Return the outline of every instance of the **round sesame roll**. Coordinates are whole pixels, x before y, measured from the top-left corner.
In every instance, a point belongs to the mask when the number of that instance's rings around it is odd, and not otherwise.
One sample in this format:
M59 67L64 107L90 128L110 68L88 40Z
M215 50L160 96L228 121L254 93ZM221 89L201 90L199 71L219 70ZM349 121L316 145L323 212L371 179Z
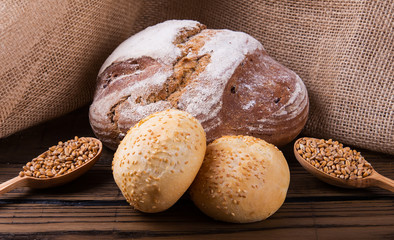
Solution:
M275 146L260 139L248 136L225 136L216 140L208 145L205 158L202 166L197 176L190 189L191 198L200 210L209 216L220 221L243 223L259 221L267 218L277 211L284 202L289 184L290 178L289 169L286 160L281 152Z
M113 174L115 181L125 198L134 208L144 212L158 212L166 210L170 207L181 197L191 184L197 174L203 160L206 148L206 140L205 133L200 123L188 113L177 110L166 110L166 111L155 113L142 120L132 128L128 132L120 144L114 156L113 163Z

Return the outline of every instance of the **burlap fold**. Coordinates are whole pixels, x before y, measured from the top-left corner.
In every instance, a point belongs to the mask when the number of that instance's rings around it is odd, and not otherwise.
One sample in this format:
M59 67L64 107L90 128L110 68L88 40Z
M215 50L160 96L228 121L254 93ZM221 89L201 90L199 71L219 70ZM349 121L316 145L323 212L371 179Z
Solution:
M62 1L5 1L0 4L0 75L1 79L0 96L0 138L35 124L66 113L88 103L92 98L97 72L104 60L117 45L129 36L149 26L168 19L195 19L205 24L210 28L225 28L247 32L262 42L269 54L288 67L297 72L307 85L310 98L310 116L304 131L306 135L325 138L332 138L354 146L394 154L394 73L393 69L394 55L394 1L351 0L303 1L254 1L232 0L227 1L213 0L194 1L170 0L145 1L139 0L99 1L95 0L87 1L78 0Z

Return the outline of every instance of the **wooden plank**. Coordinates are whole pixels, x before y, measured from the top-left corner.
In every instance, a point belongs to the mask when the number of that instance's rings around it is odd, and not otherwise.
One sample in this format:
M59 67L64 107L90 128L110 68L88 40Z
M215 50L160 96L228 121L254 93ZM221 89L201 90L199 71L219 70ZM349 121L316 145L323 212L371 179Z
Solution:
M329 236L334 238L346 236L346 229L352 229L352 234L359 231L367 237L371 237L370 231L379 231L381 236L394 234L394 206L392 200L366 201L297 203L285 203L279 211L265 221L248 224L232 224L215 221L205 216L188 200L184 200L169 210L158 214L145 214L134 211L128 206L68 206L29 204L2 204L0 222L0 236L35 234L40 237L40 233L46 235L63 233L63 235L68 233L72 234L93 231L104 234L137 234L145 231L146 236L154 237L158 236L169 237L173 236L192 237L207 235L212 236L229 234L233 237L240 236L290 236L296 232L301 234L294 239L310 238L315 236L319 239Z

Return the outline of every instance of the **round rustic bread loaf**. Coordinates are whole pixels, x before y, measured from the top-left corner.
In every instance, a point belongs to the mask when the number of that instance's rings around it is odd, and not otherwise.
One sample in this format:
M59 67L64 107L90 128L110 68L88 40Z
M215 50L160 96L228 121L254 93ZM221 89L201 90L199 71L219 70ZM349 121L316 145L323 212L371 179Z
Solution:
M166 210L174 204L186 191L193 181L201 165L204 158L206 147L206 140L205 133L200 123L188 113L177 110L166 110L166 111L155 113L142 120L132 128L128 132L115 153L113 161L113 174L115 181L125 198L134 208L144 212L157 212Z
M309 105L306 87L300 78L293 72L271 58L257 40L245 33L226 30L211 30L196 21L186 20L170 20L145 29L123 42L107 59L99 72L94 100L90 108L90 123L97 137L114 150L129 128L145 117L155 112L167 109L177 109L187 111L199 120L204 128L209 142L223 135L253 135L276 145L284 145L296 137L306 123Z
M193 201L199 209L212 218L223 221L243 223L259 221L267 218L277 211L284 202L289 184L290 178L289 169L286 160L281 152L275 146L260 139L248 136L224 136L214 141L208 145L206 155L200 170L190 189L190 194Z

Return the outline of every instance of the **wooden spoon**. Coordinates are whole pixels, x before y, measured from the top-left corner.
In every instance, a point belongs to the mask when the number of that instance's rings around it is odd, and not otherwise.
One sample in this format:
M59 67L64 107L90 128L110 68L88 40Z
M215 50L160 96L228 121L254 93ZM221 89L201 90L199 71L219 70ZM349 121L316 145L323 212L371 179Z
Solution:
M14 189L19 187L42 188L47 188L62 185L71 181L77 178L89 170L101 156L102 148L102 144L100 140L93 138L85 137L85 138L95 142L99 147L96 155L88 161L79 167L68 173L58 176L50 178L39 178L26 176L26 175L22 177L18 176L11 179L1 184L0 185L0 195L8 192Z
M329 184L345 188L365 188L375 186L394 192L394 181L388 178L381 175L372 168L372 173L368 176L364 178L356 179L350 180L352 179L343 179L336 177L330 175L318 169L312 165L299 154L296 148L297 143L303 139L298 139L294 145L294 153L296 158L301 165L310 173L319 179ZM302 138L304 139L319 140L321 139L309 138Z

